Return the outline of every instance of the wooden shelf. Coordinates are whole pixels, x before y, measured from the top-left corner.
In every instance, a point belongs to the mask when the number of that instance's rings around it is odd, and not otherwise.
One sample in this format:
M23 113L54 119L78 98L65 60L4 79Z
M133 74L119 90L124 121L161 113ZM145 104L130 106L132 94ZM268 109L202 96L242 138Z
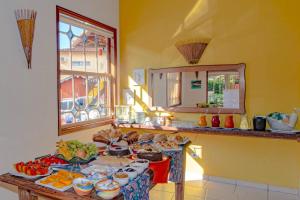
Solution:
M168 131L181 132L190 132L198 134L215 135L237 136L248 137L255 137L279 139L298 140L300 143L300 132L295 133L297 134L276 133L269 131L260 131L248 130L232 129L228 129L220 128L222 129L214 128L200 128L202 127L188 128L173 127L165 126L152 126L137 124L120 124L119 127L122 128L131 128L136 129L155 130Z

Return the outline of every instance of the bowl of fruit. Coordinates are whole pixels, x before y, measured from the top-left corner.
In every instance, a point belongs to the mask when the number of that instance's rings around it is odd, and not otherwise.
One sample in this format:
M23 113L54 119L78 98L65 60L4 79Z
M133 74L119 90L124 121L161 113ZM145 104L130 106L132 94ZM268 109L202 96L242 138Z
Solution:
M60 158L72 164L87 164L91 161L95 159L98 154L98 150L95 144L92 143L84 144L76 140L65 141L61 141L57 143L57 148L56 157Z

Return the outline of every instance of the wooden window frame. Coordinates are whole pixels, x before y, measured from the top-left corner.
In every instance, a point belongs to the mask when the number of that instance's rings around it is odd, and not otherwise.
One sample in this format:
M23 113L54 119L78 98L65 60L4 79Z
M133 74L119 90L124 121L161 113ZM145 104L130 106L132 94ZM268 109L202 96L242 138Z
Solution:
M56 44L57 42L57 86L58 118L58 134L59 136L87 129L94 128L105 125L110 124L114 121L114 116L110 117L93 120L91 120L84 122L79 122L72 124L61 125L60 96L60 53L59 28L60 14L63 14L98 27L105 30L110 31L113 35L114 49L114 57L112 59L111 57L111 48L108 49L109 57L109 62L110 66L109 70L114 68L113 72L114 72L111 83L111 113L113 113L116 100L116 96L117 86L116 82L117 80L117 65L118 67L117 60L117 29L115 28L97 21L82 15L67 9L56 5L56 35L57 39ZM111 58L114 62L112 66Z

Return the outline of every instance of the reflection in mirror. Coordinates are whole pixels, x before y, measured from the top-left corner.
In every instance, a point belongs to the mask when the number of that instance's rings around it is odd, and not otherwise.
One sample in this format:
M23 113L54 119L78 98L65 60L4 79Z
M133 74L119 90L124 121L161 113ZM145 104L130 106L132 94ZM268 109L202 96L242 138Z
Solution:
M152 78L153 80L152 85L153 83L153 88L155 88L155 92L153 94L153 106L160 107L167 107L166 100L167 96L166 93L167 89L166 78L166 74L164 73L155 73Z
M153 108L161 108L167 111L182 112L195 112L218 113L245 113L245 79L244 75L245 71L245 64L233 64L231 65L212 65L200 66L180 67L156 69L152 69L149 71L150 75L149 84L149 94L151 94L152 100L151 104Z
M208 72L208 103L209 107L216 107L235 108L239 108L239 73L237 72Z
M172 73L168 73L167 76L167 100L168 98L167 103L168 107L179 106L181 103L181 83L182 73L180 72L176 72Z

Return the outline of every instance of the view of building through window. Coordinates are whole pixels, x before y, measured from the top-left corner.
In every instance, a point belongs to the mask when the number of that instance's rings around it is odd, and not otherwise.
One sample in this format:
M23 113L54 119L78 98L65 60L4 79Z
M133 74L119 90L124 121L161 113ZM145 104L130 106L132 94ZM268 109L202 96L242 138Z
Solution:
M63 14L60 14L59 27L59 59L60 63L59 67L60 71L60 109L61 125L80 123L110 117L111 113L111 96L112 91L111 86L112 82L111 65L110 61L112 56L110 52L113 47L111 42L112 38L112 33L103 29Z

